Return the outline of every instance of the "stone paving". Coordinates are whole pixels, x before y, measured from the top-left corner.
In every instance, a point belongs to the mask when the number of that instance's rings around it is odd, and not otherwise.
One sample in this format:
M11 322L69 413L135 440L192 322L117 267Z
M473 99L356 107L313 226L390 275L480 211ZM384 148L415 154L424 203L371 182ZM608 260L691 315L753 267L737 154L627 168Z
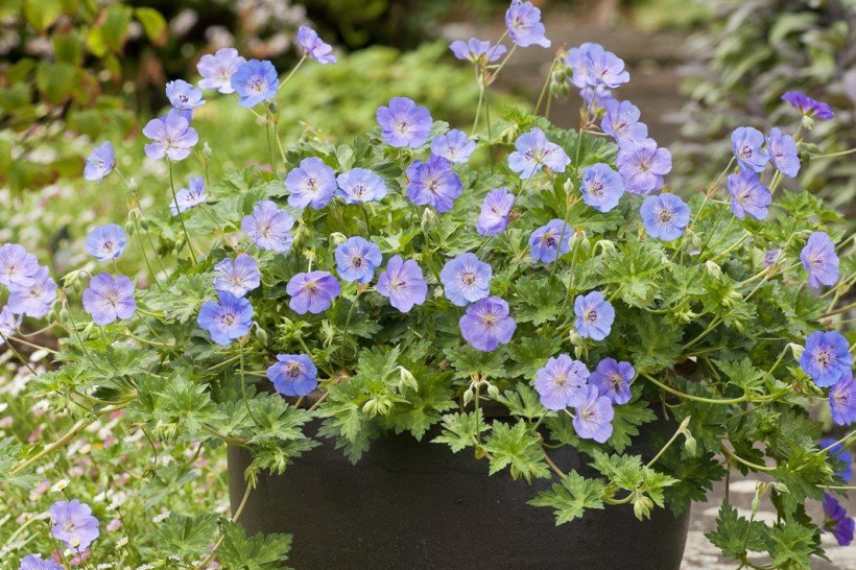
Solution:
M715 528L717 514L724 495L724 484L717 484L706 502L694 504L682 570L734 570L737 564L721 557L717 548L708 541L704 534ZM856 545L845 547L839 547L830 533L823 533L823 543L830 560L814 559L812 565L813 570L856 570ZM748 479L739 479L731 482L730 493L730 502L747 518L751 513L751 505L758 480ZM764 501L756 516L756 520L771 523L775 521L775 512L770 502ZM818 503L807 505L810 514L816 520L822 520L822 511ZM849 504L851 513L856 511L856 496L851 494ZM764 559L760 557L752 562L764 563Z

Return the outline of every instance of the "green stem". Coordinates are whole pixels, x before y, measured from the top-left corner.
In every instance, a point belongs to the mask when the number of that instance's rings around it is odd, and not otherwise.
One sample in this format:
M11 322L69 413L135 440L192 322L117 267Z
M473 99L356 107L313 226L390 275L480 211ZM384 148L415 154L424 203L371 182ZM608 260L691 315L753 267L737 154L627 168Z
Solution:
M485 89L484 79L480 76L478 81L479 87L479 93L477 107L474 118L473 124L471 130L471 135L475 135L478 125L482 106L484 101Z
M825 158L831 158L843 156L851 154L856 153L856 148L848 149L848 150L830 153L822 154L809 154L810 158L814 159Z
M88 418L79 420L68 429L64 435L44 448L39 452L13 467L9 470L8 475L10 477L14 476L23 471L47 455L67 444L81 431L96 421L100 415L121 409L126 404L118 405L106 406L97 412L97 415L93 418Z
M34 377L38 375L34 368L30 365L29 361L25 359L17 349L9 342L9 338L4 334L0 331L0 346L5 344Z
M184 232L188 248L193 265L197 265L197 260L188 231L185 224L183 213L180 208L178 202L175 188L172 164L171 160L167 159L170 183L170 187L177 212L183 232Z
M680 435L684 434L691 416L687 416L681 423L673 435L651 460L646 465L647 468L653 466L668 449L677 439Z
M301 58L295 65L285 78L282 81L278 87L278 90L282 89L296 73L308 57L304 54Z
M749 401L745 394L737 398L716 399L692 395L678 390L658 381L648 374L643 374L644 377L656 386L665 391L671 394L686 400L718 405L731 405L743 402Z
M767 472L775 471L776 467L769 467L765 465L761 465L747 460L737 455L723 444L721 447L723 454L736 461L756 471Z

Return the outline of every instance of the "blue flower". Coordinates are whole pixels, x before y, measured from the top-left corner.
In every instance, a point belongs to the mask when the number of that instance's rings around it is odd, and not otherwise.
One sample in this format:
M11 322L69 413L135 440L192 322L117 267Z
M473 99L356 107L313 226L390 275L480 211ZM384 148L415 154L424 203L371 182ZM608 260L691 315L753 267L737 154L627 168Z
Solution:
M562 148L558 145L549 141L543 131L538 128L534 128L519 136L515 142L515 151L508 155L508 164L510 169L519 175L521 179L528 179L545 167L554 172L564 172L566 166L570 163L570 159Z
M345 203L350 204L363 203L373 201L378 201L384 198L388 191L384 180L381 176L370 170L363 168L355 168L339 175L337 179L339 190L337 194L342 198Z
M733 154L740 166L745 169L759 173L763 171L769 160L769 156L763 148L765 141L764 135L756 129L751 127L739 127L733 131L731 137Z
M588 205L601 212L609 212L617 206L624 191L624 185L621 176L606 164L602 163L597 163L583 169L581 184L582 199Z
M482 203L479 216L477 220L476 228L478 233L483 236L493 236L498 235L504 232L509 222L511 211L515 201L515 196L505 188L497 188L489 192Z
M0 336L0 347L4 344L6 338L15 334L21 325L22 317L14 313L8 305L0 309Z
M191 149L198 141L198 133L191 127L187 118L179 111L173 109L163 118L156 118L149 121L142 130L143 134L153 142L145 145L144 150L147 157L157 160L166 157L170 160L180 161L189 156Z
M3 244L0 248L0 284L4 285L10 288L15 287L26 287L32 284L36 275L39 270L39 266L37 258L31 254L22 246L18 244Z
M197 70L202 78L199 82L199 87L203 89L214 89L223 94L230 94L234 92L231 81L233 75L246 60L240 56L237 50L233 48L221 48L214 54L206 54L201 57L197 65Z
M431 146L431 150L433 154L444 158L453 163L466 163L476 148L476 143L467 136L463 131L456 129L452 129L446 133L438 136L433 139Z
M82 299L84 308L92 317L94 322L102 327L118 320L127 320L133 317L136 310L135 289L133 282L127 277L123 275L113 275L102 273L92 278L87 289L83 291Z
M459 320L459 327L462 335L467 343L474 349L484 352L491 352L510 341L516 329L516 323L513 318L509 316L509 307L507 301L492 295L467 306L465 313Z
M672 241L680 237L690 220L690 209L678 196L668 193L646 197L640 209L640 214L647 233L653 237L666 241Z
M603 95L608 94L610 90L617 88L628 82L630 78L629 74L625 69L625 63L613 53L606 50L601 45L596 43L586 42L576 48L570 49L566 57L566 63L572 71L571 81L579 90L592 89Z
M64 570L62 566L50 559L45 560L37 555L28 555L22 559L19 570Z
M727 186L731 199L731 210L738 219L744 219L747 213L756 219L763 220L767 218L769 206L772 200L772 196L768 189L763 185L755 172L741 169L739 173L728 175L727 180Z
M296 37L297 44L303 52L306 57L310 57L319 63L323 64L336 63L336 57L332 54L333 48L319 37L316 31L307 26L303 25L299 27Z
M276 391L281 395L293 397L300 397L308 395L316 388L318 383L316 366L310 357L304 354L277 354L277 362L268 368L266 373L267 377L273 384Z
M572 228L561 219L553 219L545 225L538 228L532 233L529 240L530 253L534 262L551 263L570 250L570 239L574 232Z
M587 381L590 375L589 370L583 362L573 359L567 354L563 353L556 357L549 358L545 365L536 372L534 386L539 395L540 402L545 408L555 411L582 404L586 401L587 391Z
M530 2L518 0L513 0L505 15L505 21L508 34L514 44L520 47L528 47L532 45L538 45L545 48L550 47L551 42L545 35L545 28L541 20L541 11Z
M279 209L275 203L269 200L257 202L254 208L252 214L244 217L242 221L241 228L260 249L273 251L279 253L286 253L291 247L293 237L290 231L295 222L294 218L284 210Z
M826 103L814 99L800 91L788 91L783 94L781 99L799 111L805 116L815 119L824 120L828 120L834 117L834 113L831 107Z
M285 185L290 194L287 203L294 208L304 209L308 206L314 209L320 209L327 205L336 193L337 187L335 172L319 158L311 157L301 160L299 167L291 170L286 177Z
M804 372L809 375L819 387L829 387L846 378L851 374L852 361L847 340L840 333L833 331L816 331L808 336L803 354L800 359L800 365Z
M664 183L664 177L671 171L672 165L671 153L666 149L658 147L656 142L652 139L646 139L639 142L627 141L620 146L616 162L625 185L625 190L637 194L648 194L660 189Z
M839 280L839 259L835 250L835 245L826 233L820 232L814 232L810 236L806 244L801 251L800 258L804 268L809 274L809 286L814 289L819 289L822 285L831 286Z
M599 341L604 340L610 333L615 316L615 312L613 307L600 291L594 291L585 295L580 295L575 298L574 306L575 320L575 329L581 337Z
M119 226L115 224L109 224L102 226L96 227L88 233L85 244L86 251L95 258L101 261L108 261L117 259L122 255L127 244L128 237L124 230Z
M455 201L462 191L462 184L459 177L452 167L451 163L442 157L432 155L427 162L415 161L409 166L406 172L407 180L407 197L413 204L421 206L426 205L434 208L440 213L444 213L452 209Z
M608 397L600 395L597 387L589 385L585 388L586 392L584 401L575 407L575 414L572 422L577 435L583 439L591 439L599 443L605 443L611 436L613 432L612 421L614 417L614 411L612 403Z
M49 511L51 522L51 534L66 545L66 547L77 552L85 551L100 535L98 519L92 515L92 511L89 506L77 500L70 501L58 501L51 506Z
M490 41L484 41L477 38L471 38L467 41L459 40L453 41L449 46L455 57L460 60L469 61L475 64L482 66L496 61L505 54L507 50L505 46L501 44L492 45Z
M112 143L108 141L101 144L94 148L86 160L84 171L84 178L89 181L99 181L111 173L114 168L116 163L114 149Z
M10 289L10 294L7 302L9 310L18 315L25 315L36 318L42 318L49 313L56 299L57 285L50 276L47 267L39 267L35 274L33 274L30 284L26 286L12 285Z
M255 59L241 63L231 77L231 87L238 94L240 105L244 107L253 107L259 103L272 100L275 96L279 86L277 71L271 62L266 60L262 61Z
M174 109L181 111L184 116L189 120L191 119L193 110L204 104L202 91L191 84L181 79L167 82L165 90L166 96Z
M289 307L296 313L302 315L307 313L318 314L328 309L340 292L340 285L333 275L325 271L313 271L294 275L287 284L286 291L291 297Z
M492 269L490 265L479 260L477 256L471 253L464 253L446 262L440 274L440 279L444 287L445 296L457 306L465 306L488 296L490 292L490 283L492 276Z
M173 216L177 216L179 212L184 212L206 201L205 182L203 176L192 176L189 179L187 188L182 188L176 192L175 199L171 202L170 207Z
M415 260L404 261L400 256L396 255L388 261L385 271L381 273L375 288L378 293L389 299L391 305L404 313L409 312L414 305L420 305L425 302L427 295L427 284L424 279L422 270Z
M852 468L853 460L852 454L841 443L837 443L837 440L828 437L820 440L819 445L821 449L828 449L829 458L835 472L836 476L846 483L851 481L853 474Z
M771 248L765 252L763 263L765 268L771 267L777 263L781 257L782 251L780 248Z
M605 104L605 112L601 124L602 130L620 144L645 141L648 137L648 130L646 125L639 120L641 115L640 110L630 101L619 101L615 99L609 99Z
M412 99L404 97L393 97L386 106L382 106L377 109L376 116L377 123L381 130L381 139L388 145L398 148L419 148L428 141L432 125L432 119L428 110L424 107L417 105Z
M223 346L229 345L234 340L242 337L249 333L253 320L253 307L245 297L237 297L227 291L220 291L218 295L218 301L206 301L201 308L197 320L198 326L208 332L214 342Z
M598 388L600 395L608 397L613 403L618 405L625 404L630 401L632 395L631 386L635 376L635 370L629 362L619 362L612 358L605 358L599 362L595 371L591 374L590 383Z
M824 493L823 502L823 508L826 520L824 524L824 528L832 532L840 546L846 546L852 543L854 535L854 519L848 515L845 508L829 493Z
M799 172L801 166L796 143L791 135L784 133L780 128L772 128L767 138L767 145L771 160L776 168L784 175L791 178L795 177Z
M261 275L256 260L247 254L240 254L234 259L223 259L214 266L214 288L218 291L226 291L238 297L243 297L250 291L259 287L261 280Z
M344 281L367 284L372 281L376 269L382 262L382 255L378 246L372 242L361 237L352 237L338 246L335 251L335 259L337 266L337 272Z
M828 397L832 419L837 425L847 425L856 422L856 382L853 377L852 371L848 371L847 375L843 377L830 389Z

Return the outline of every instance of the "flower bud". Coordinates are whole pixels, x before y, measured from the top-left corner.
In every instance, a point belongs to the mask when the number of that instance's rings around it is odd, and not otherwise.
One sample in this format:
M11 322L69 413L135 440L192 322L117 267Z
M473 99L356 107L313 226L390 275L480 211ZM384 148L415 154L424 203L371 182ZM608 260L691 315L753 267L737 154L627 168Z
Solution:
M719 279L722 275L722 269L717 263L712 260L705 261L705 268L708 273L715 278Z
M594 248L595 252L600 247L601 252L605 254L614 254L617 250L614 242L610 240L602 239L595 243Z
M645 495L637 495L633 502L633 506L634 514L639 521L650 518L652 508L653 510L654 505L653 501Z
M426 207L423 212L421 223L421 227L424 232L427 228L433 225L437 222L437 215L433 209Z
M495 385L487 382L487 393L489 397L493 399L497 399L500 395L499 388Z
M346 235L340 232L332 232L330 235L331 238L336 245L340 245L348 239Z
M788 346L791 350L796 360L800 360L801 357L805 349L805 347L801 345L794 343L789 343Z
M399 373L401 385L413 388L414 390L418 390L418 383L414 375L406 368L402 366L399 366Z

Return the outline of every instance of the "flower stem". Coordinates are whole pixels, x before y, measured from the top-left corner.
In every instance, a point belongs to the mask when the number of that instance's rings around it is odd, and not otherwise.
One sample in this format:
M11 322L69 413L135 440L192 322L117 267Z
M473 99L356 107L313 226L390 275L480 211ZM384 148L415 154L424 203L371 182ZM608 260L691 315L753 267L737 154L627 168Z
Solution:
M748 399L745 394L742 397L721 399L709 398L688 394L671 387L657 380L648 374L642 374L645 378L661 389L683 399L704 403L723 405L730 405L748 401Z
M183 212L181 210L178 203L177 196L175 188L172 164L171 160L167 159L169 172L170 186L178 217L185 236L188 248L193 265L197 265L197 260L188 231L184 222Z
M479 89L479 93L477 106L473 123L471 131L471 135L475 134L477 129L481 112L481 109L483 105L485 93L485 87L484 78L480 76L478 80Z
M292 69L280 83L278 87L278 90L283 88L288 82L295 74L306 60L307 56L304 54L301 58L295 65Z
M856 148L846 150L837 152L822 154L810 154L809 156L813 159L831 158L843 156L851 154L856 153Z
M656 463L660 458L677 439L680 436L685 433L690 420L690 416L687 416L681 423L673 435L651 460L646 465L646 467L650 467Z
M106 406L97 412L96 416L92 418L87 418L79 420L69 428L64 435L44 448L39 452L13 467L8 471L8 476L11 477L23 471L41 459L70 442L78 433L96 421L99 415L118 410L124 407L125 403L117 405Z

